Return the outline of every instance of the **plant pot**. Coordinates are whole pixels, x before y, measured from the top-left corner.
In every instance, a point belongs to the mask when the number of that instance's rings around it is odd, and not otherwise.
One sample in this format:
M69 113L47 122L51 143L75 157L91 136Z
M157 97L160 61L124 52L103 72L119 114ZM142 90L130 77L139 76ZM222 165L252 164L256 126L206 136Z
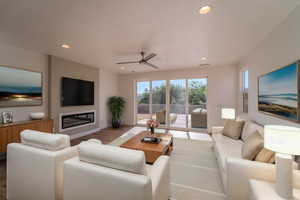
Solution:
M112 127L115 128L120 128L121 124L121 120L117 119L112 119Z

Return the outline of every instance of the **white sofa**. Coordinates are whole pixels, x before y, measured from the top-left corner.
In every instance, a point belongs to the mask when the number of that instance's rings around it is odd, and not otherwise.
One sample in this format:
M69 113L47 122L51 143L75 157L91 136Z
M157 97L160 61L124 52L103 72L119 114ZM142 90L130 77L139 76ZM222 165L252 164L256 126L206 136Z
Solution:
M149 170L145 163L145 156L143 152L106 145L82 143L78 146L79 152L79 156L65 162L64 167L65 175L64 180L64 200L81 200L85 199L92 200L97 200L101 199L110 200L115 200L119 199L126 200L167 200L169 193L169 156L162 156L155 162L150 171Z
M63 200L63 162L78 155L77 148L70 147L70 137L66 135L41 133L41 132L26 130L21 133L21 143L12 143L8 145L7 160L7 200L14 200L26 199L31 200Z
M227 197L228 200L248 200L248 184L249 179L256 179L275 182L275 165L271 164L254 161L247 160L242 158L241 153L242 146L246 138L250 136L256 129L263 137L263 126L260 125L245 118L240 117L236 120L244 120L245 124L242 133L241 140L235 140L225 136L222 133L224 127L212 127L212 136L214 143L214 148L217 159L222 180ZM295 176L294 181L295 187L299 188L300 184L300 174L298 170L294 170Z

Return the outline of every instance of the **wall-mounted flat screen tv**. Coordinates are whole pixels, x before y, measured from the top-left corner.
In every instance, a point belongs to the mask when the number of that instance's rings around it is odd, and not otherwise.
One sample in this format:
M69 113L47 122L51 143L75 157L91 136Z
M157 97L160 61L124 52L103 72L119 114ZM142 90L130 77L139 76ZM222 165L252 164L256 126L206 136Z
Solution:
M75 106L90 105L94 105L94 82L64 77L62 79L62 86L61 105L64 106Z
M42 105L42 73L20 69L12 67L0 66L0 107L3 108L7 107L28 106L37 106Z
M258 78L258 110L266 114L270 114L277 117L297 122L299 122L299 99L298 95L299 83L299 61L296 62L272 72L263 75Z

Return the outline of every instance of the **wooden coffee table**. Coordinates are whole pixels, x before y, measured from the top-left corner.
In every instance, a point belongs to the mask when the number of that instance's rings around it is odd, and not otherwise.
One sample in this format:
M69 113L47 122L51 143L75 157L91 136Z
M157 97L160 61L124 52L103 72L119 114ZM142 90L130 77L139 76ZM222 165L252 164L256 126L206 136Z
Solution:
M137 135L127 141L121 145L121 147L131 149L144 151L146 159L146 163L153 164L159 156L164 155L169 155L173 149L173 136L170 134L163 134L157 133L153 135L153 136L161 138L163 140L158 144L154 144L141 142L141 139L147 136L150 136L150 133L147 131L143 131Z

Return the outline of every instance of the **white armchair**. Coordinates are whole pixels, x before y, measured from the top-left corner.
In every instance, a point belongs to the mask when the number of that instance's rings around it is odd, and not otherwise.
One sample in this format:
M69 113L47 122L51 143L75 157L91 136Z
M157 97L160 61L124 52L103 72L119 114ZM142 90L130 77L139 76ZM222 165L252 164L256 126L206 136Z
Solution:
M70 137L66 135L41 133L36 131L26 130L21 133L21 139L22 143L12 143L8 145L7 160L7 200L14 200L26 199L35 200L63 200L63 165L64 161L78 155L76 147L70 147Z
M118 199L127 200L167 200L169 193L169 179L168 156L162 156L155 162L150 171L147 171L145 161L145 157L143 152L105 145L82 143L78 146L79 152L79 157L71 159L65 162L64 167L65 171L64 194L64 200L80 200L84 199L95 200L103 199L108 200L114 200Z

